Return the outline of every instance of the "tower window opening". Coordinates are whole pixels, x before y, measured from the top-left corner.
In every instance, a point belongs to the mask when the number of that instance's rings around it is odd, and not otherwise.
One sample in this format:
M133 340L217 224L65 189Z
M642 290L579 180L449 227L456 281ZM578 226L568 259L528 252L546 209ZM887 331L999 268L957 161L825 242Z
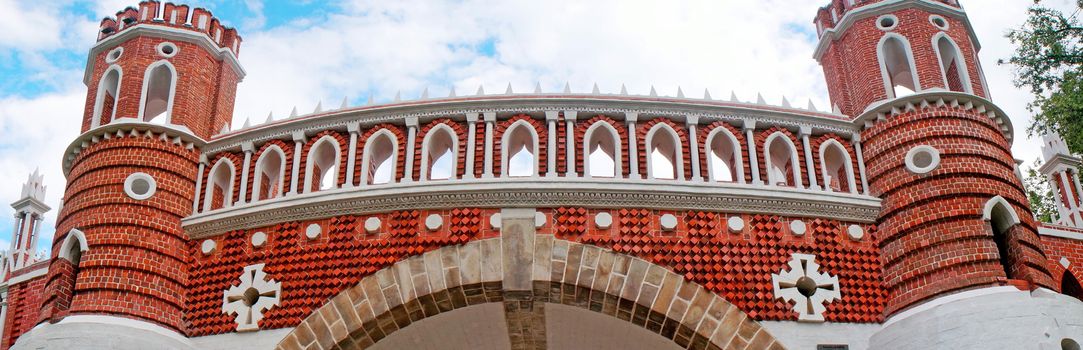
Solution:
M676 133L670 128L664 124L657 124L648 135L648 172L649 178L656 179L678 179L681 175L679 165L681 165L681 150Z
M767 157L767 169L768 181L770 185L780 186L797 187L796 177L799 176L795 167L797 162L795 147L784 134L778 134L773 134L768 140L765 146Z
M257 176L254 188L254 200L271 199L281 196L282 190L282 182L284 175L284 155L282 151L276 147L266 149L257 161Z
M879 52L883 76L887 93L889 98L895 98L911 95L920 90L908 44L899 36L895 34L888 34L880 45Z
M339 150L338 143L331 136L325 136L315 143L308 155L308 176L306 180L308 192L333 189L337 187L339 159Z
M365 148L365 155L367 168L365 174L367 184L383 184L390 183L395 174L395 167L397 147L390 132L384 130L371 137Z
M584 154L587 154L585 165L587 175L591 177L616 177L619 173L619 147L617 147L617 134L610 124L604 121L599 121L589 128L585 136L585 145Z
M1062 276L1061 283L1061 293L1065 295L1071 296L1080 300L1083 301L1083 287L1075 276L1070 272L1072 271L1066 269Z
M511 127L509 131L504 137L504 161L506 175L512 177L527 177L536 175L537 171L537 138L531 126L524 122L518 122Z
M834 192L856 192L852 175L852 165L849 155L837 141L832 140L821 145L821 171L825 188Z
M439 125L431 130L423 143L425 144L425 151L423 168L426 172L422 177L431 180L444 180L453 178L456 174L457 159L457 138L451 129L445 125Z
M107 71L102 77L99 82L93 118L91 121L91 128L101 125L103 117L108 117L111 122L115 117L115 111L118 104L118 100L121 77L121 71L119 67L115 66Z
M740 149L737 145L736 138L722 127L720 131L711 136L707 143L709 148L707 153L709 156L708 161L710 176L710 180L718 182L738 182L741 175L737 169L740 156Z
M1016 271L1013 271L1012 257L1009 250L1010 232L1012 228L1018 223L1013 214L1009 205L1002 200L994 204L990 214L990 221L993 231L993 237L998 250L999 261L1004 269L1006 276L1010 279L1015 278Z
M204 211L230 207L233 196L233 187L234 165L226 158L222 158L212 167L209 178L209 182L204 203Z
M168 124L172 108L174 91L176 83L176 72L170 63L166 61L160 61L149 66L144 80L142 115L142 121L157 124Z
M950 38L945 35L940 35L936 41L936 45L945 84L946 88L952 91L963 92L970 92L969 79L966 69L966 64L961 55L957 46Z

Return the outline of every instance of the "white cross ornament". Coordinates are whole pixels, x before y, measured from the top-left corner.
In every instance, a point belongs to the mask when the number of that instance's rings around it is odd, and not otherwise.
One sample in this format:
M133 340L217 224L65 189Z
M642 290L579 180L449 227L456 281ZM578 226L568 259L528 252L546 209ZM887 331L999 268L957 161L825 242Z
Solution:
M826 309L824 303L839 300L841 296L837 276L832 276L825 272L819 272L820 267L815 261L815 256L808 254L792 253L792 260L788 263L789 270L783 270L776 274L772 274L773 289L775 297L794 302L793 309L799 316L798 320L804 322L824 322L823 313Z
M223 292L223 300L222 309L225 314L236 314L235 321L237 325L236 332L259 331L258 323L263 317L263 312L276 306L280 303L281 284L273 280L267 280L266 275L263 271L264 264L256 264L245 267L240 277L241 284L232 286Z

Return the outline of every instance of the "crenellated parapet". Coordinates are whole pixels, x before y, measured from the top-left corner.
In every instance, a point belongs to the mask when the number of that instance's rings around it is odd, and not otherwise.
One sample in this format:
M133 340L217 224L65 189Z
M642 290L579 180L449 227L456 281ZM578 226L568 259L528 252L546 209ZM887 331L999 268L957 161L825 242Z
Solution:
M136 7L129 7L116 13L115 17L106 17L100 22L98 40L99 42L131 28L141 25L163 26L181 30L187 30L205 34L219 47L230 50L234 55L239 55L240 44L242 40L236 29L222 25L221 21L209 11L203 8L191 8L187 5L179 5L167 2L163 4L158 1L143 1Z
M877 7L884 7L897 6L901 3L905 3L913 0L832 0L831 3L819 9L814 20L820 35L824 30L833 28L842 22L843 18L849 13L856 10ZM935 5L941 5L956 9L962 9L957 0L915 0Z

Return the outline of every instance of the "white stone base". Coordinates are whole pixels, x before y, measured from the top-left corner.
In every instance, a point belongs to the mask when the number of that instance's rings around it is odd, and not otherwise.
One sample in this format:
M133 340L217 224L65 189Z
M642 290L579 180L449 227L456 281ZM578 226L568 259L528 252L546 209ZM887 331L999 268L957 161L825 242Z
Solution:
M880 324L858 323L810 323L791 321L760 321L761 325L783 345L788 349L816 349L818 345L847 345L849 350L869 350L869 338L880 329Z
M882 329L870 338L870 349L1039 349L1046 350L1061 349L1061 342L1065 337L1083 343L1083 303L1076 299L1045 289L1027 292L1008 286L981 289L954 294L935 299L898 314L887 320Z
M11 350L36 349L138 350L150 349L171 350L187 350L220 349L224 350L261 349L273 349L276 344L293 329L287 328L245 333L232 333L192 338L188 338L170 329L151 323L138 320L111 316L93 315L76 315L67 317L55 324L43 323L19 337Z

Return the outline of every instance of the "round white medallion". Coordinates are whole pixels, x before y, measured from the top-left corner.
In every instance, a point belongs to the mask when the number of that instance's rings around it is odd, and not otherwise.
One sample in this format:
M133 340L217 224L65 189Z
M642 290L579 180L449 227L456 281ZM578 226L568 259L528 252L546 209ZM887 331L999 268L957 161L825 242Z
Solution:
M155 194L156 190L156 182L153 177L145 173L138 172L130 175L126 178L124 185L124 190L127 195L133 199L140 200L144 200L149 198Z
M662 229L666 231L671 231L675 229L678 223L676 216L669 214L665 214L660 217L660 224Z
M156 50L159 55L166 58L170 58L175 56L179 52L179 48L173 43L169 42L163 42L156 45Z
M899 19L894 15L887 14L879 17L876 21L876 27L881 30L886 31L890 31L896 28L899 23Z
M727 225L729 229L732 233L739 233L744 229L745 225L744 219L738 216L732 216L727 221Z
M261 231L258 231L253 234L251 238L251 242L252 246L257 248L261 247L265 245L267 241L267 234Z
M601 212L596 214L594 219L596 227L600 229L606 229L610 228L613 222L612 216L607 212Z
M316 238L322 233L322 229L319 224L311 224L306 227L305 233L306 237L311 240Z
M105 62L110 64L116 62L123 55L124 51L124 47L117 47L108 52L105 58Z
M496 213L489 217L490 218L489 222L491 227L496 230L500 230L501 228L502 222L501 215L500 213Z
M376 233L379 231L381 224L381 220L376 217L371 217L366 219L364 223L364 228L367 234L372 234Z
M216 248L216 242L212 239L207 239L202 242L201 247L201 252L205 255L209 255L215 252Z
M848 227L847 232L850 238L856 241L860 241L864 235L864 229L860 226L855 224Z
M443 225L443 221L442 217L438 214L430 214L425 220L425 224L426 228L430 231L435 231L439 229Z
M793 220L790 224L790 228L792 233L797 236L801 236L805 234L807 229L807 225L801 220Z
M540 212L536 212L535 215L535 227L537 228L541 228L545 226L546 222L546 217L544 213Z
M926 174L934 170L939 167L941 159L939 150L931 146L925 145L921 145L911 148L906 154L904 162L907 170L915 174Z

